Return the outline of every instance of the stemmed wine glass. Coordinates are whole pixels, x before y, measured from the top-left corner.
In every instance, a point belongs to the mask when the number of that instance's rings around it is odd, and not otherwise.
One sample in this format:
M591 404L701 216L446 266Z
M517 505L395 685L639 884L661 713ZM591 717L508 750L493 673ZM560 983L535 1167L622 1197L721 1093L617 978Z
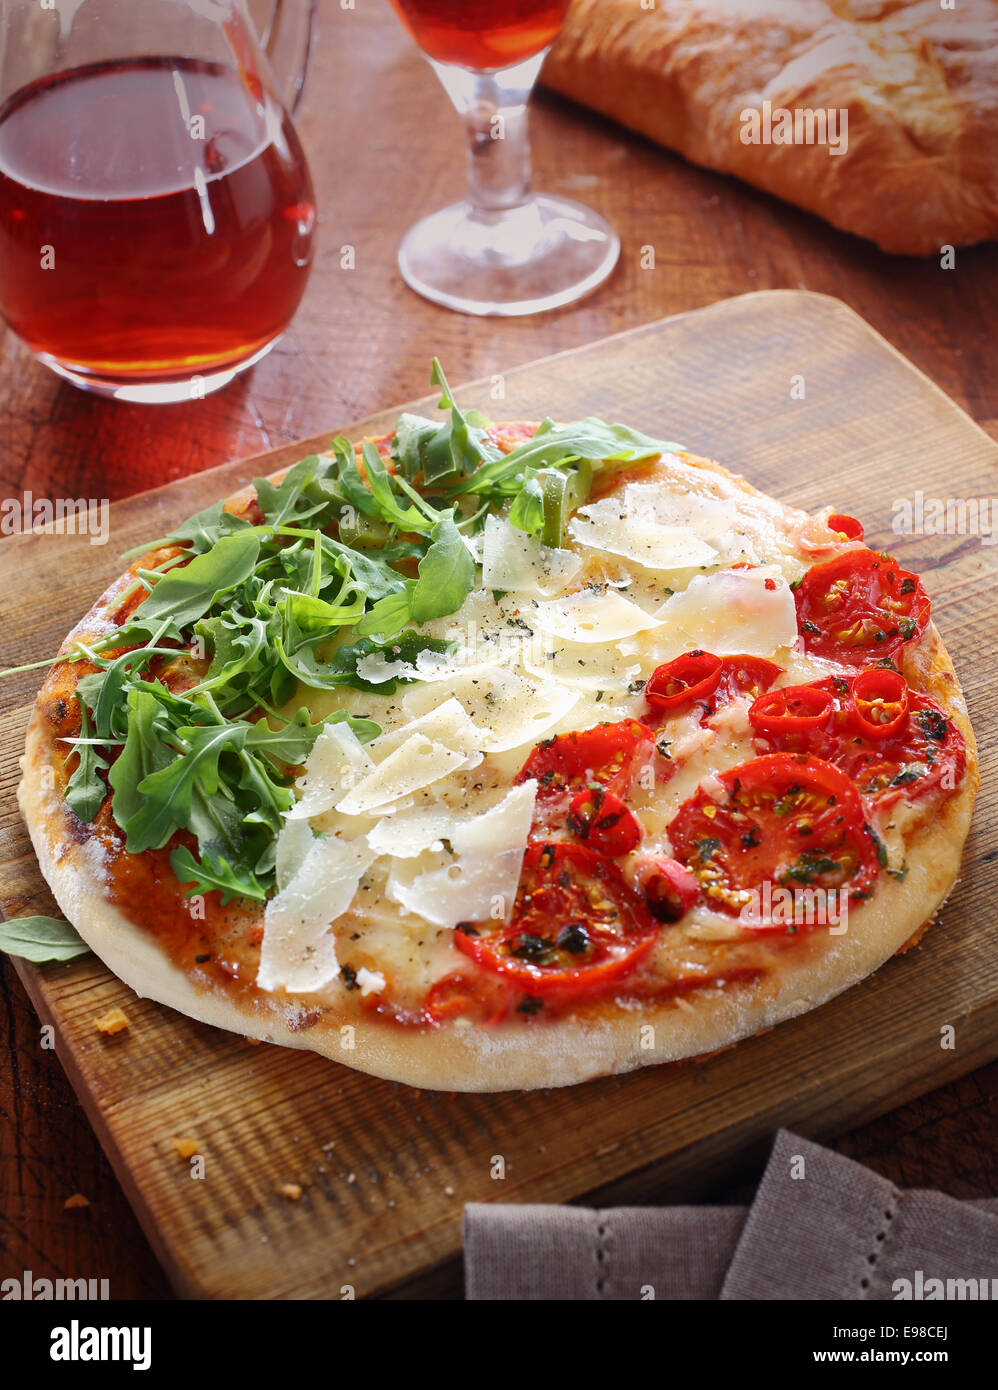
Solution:
M410 229L399 248L398 267L409 286L431 300L458 311L481 315L524 315L570 303L598 286L613 269L619 254L619 237L600 215L575 201L532 192L526 106L546 53L563 22L570 0L392 0L393 6L430 63L463 120L468 140L469 191L467 200L431 214Z

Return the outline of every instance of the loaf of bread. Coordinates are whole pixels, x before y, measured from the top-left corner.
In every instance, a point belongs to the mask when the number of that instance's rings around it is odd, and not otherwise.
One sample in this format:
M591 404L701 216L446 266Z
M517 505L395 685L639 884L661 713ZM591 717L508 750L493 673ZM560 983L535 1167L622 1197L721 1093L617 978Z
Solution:
M825 218L838 228L870 239L887 252L925 256L998 236L998 0L574 0L566 24L544 66L544 82L708 168L731 174Z

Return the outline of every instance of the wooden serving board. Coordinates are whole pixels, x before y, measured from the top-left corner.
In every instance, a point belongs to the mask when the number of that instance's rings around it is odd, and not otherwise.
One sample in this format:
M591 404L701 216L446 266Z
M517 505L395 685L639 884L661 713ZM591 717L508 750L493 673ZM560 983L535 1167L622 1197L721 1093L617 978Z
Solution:
M434 1271L459 1254L461 1208L466 1201L558 1202L596 1194L596 1201L689 1198L759 1156L780 1123L819 1139L857 1125L998 1055L998 943L993 906L998 870L995 798L998 553L974 536L892 536L892 500L916 495L986 499L998 493L998 446L933 385L839 301L796 291L750 295L651 325L465 388L459 397L498 418L602 416L619 419L717 458L776 496L812 510L829 503L862 517L869 538L925 577L937 620L964 684L980 742L983 787L958 888L925 942L831 1004L711 1058L558 1090L492 1095L429 1094L362 1075L311 1054L249 1043L137 998L91 956L66 966L17 966L44 1022L54 1023L57 1051L176 1290L191 1297L340 1298L345 1287L365 1297L417 1279L432 1289ZM114 504L109 546L70 536L12 537L1 546L0 666L44 658L119 569L115 556L260 473L276 470L324 442L320 437ZM24 729L38 679L33 672L0 685L0 901L8 915L54 910L13 801ZM132 1026L114 1039L98 1036L94 1020L112 1005L124 1007ZM190 1136L204 1159L204 1176L194 1179L171 1139ZM351 427L350 434L388 429L395 409ZM940 1029L955 1026L955 1048L942 1048ZM300 1201L281 1194L286 1182L302 1186ZM166 408L155 423L170 430Z

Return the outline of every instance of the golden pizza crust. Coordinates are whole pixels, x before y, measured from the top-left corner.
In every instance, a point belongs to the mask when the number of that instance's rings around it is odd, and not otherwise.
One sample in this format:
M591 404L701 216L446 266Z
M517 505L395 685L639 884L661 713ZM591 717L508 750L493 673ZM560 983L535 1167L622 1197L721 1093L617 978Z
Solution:
M262 1040L312 1050L366 1072L428 1089L494 1091L558 1086L714 1051L818 1006L870 974L927 927L956 882L979 779L973 733L955 671L935 627L930 625L916 651L906 657L910 676L954 718L967 743L967 770L959 789L905 841L909 870L903 882L881 874L874 897L852 913L848 932L829 939L822 953L784 954L776 971L752 983L705 989L685 997L627 1009L608 1002L596 1017L513 1021L489 1029L450 1020L425 1031L331 1006L314 996L259 996L253 1000L194 982L170 960L154 939L110 902L99 858L59 791L65 754L38 701L30 723L18 800L44 876L65 916L108 967L136 992L208 1024ZM65 641L107 629L107 612L128 584L129 575L117 580ZM715 464L686 455L686 460L730 479L731 475ZM316 1025L303 1027L302 1016L321 1002L322 1014ZM241 510L251 495L242 492L228 504ZM747 493L758 493L747 481L736 479Z

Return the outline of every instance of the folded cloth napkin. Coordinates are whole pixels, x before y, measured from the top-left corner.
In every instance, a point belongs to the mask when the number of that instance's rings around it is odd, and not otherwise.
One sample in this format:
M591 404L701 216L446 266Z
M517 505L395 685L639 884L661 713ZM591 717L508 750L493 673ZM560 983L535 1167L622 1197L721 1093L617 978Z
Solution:
M472 1300L783 1299L892 1300L905 1293L924 1296L930 1280L994 1280L983 1297L998 1295L998 1198L968 1203L930 1190L905 1192L853 1161L783 1130L779 1132L752 1207L611 1208L602 1210L550 1205L468 1204L464 1212L465 1297Z

